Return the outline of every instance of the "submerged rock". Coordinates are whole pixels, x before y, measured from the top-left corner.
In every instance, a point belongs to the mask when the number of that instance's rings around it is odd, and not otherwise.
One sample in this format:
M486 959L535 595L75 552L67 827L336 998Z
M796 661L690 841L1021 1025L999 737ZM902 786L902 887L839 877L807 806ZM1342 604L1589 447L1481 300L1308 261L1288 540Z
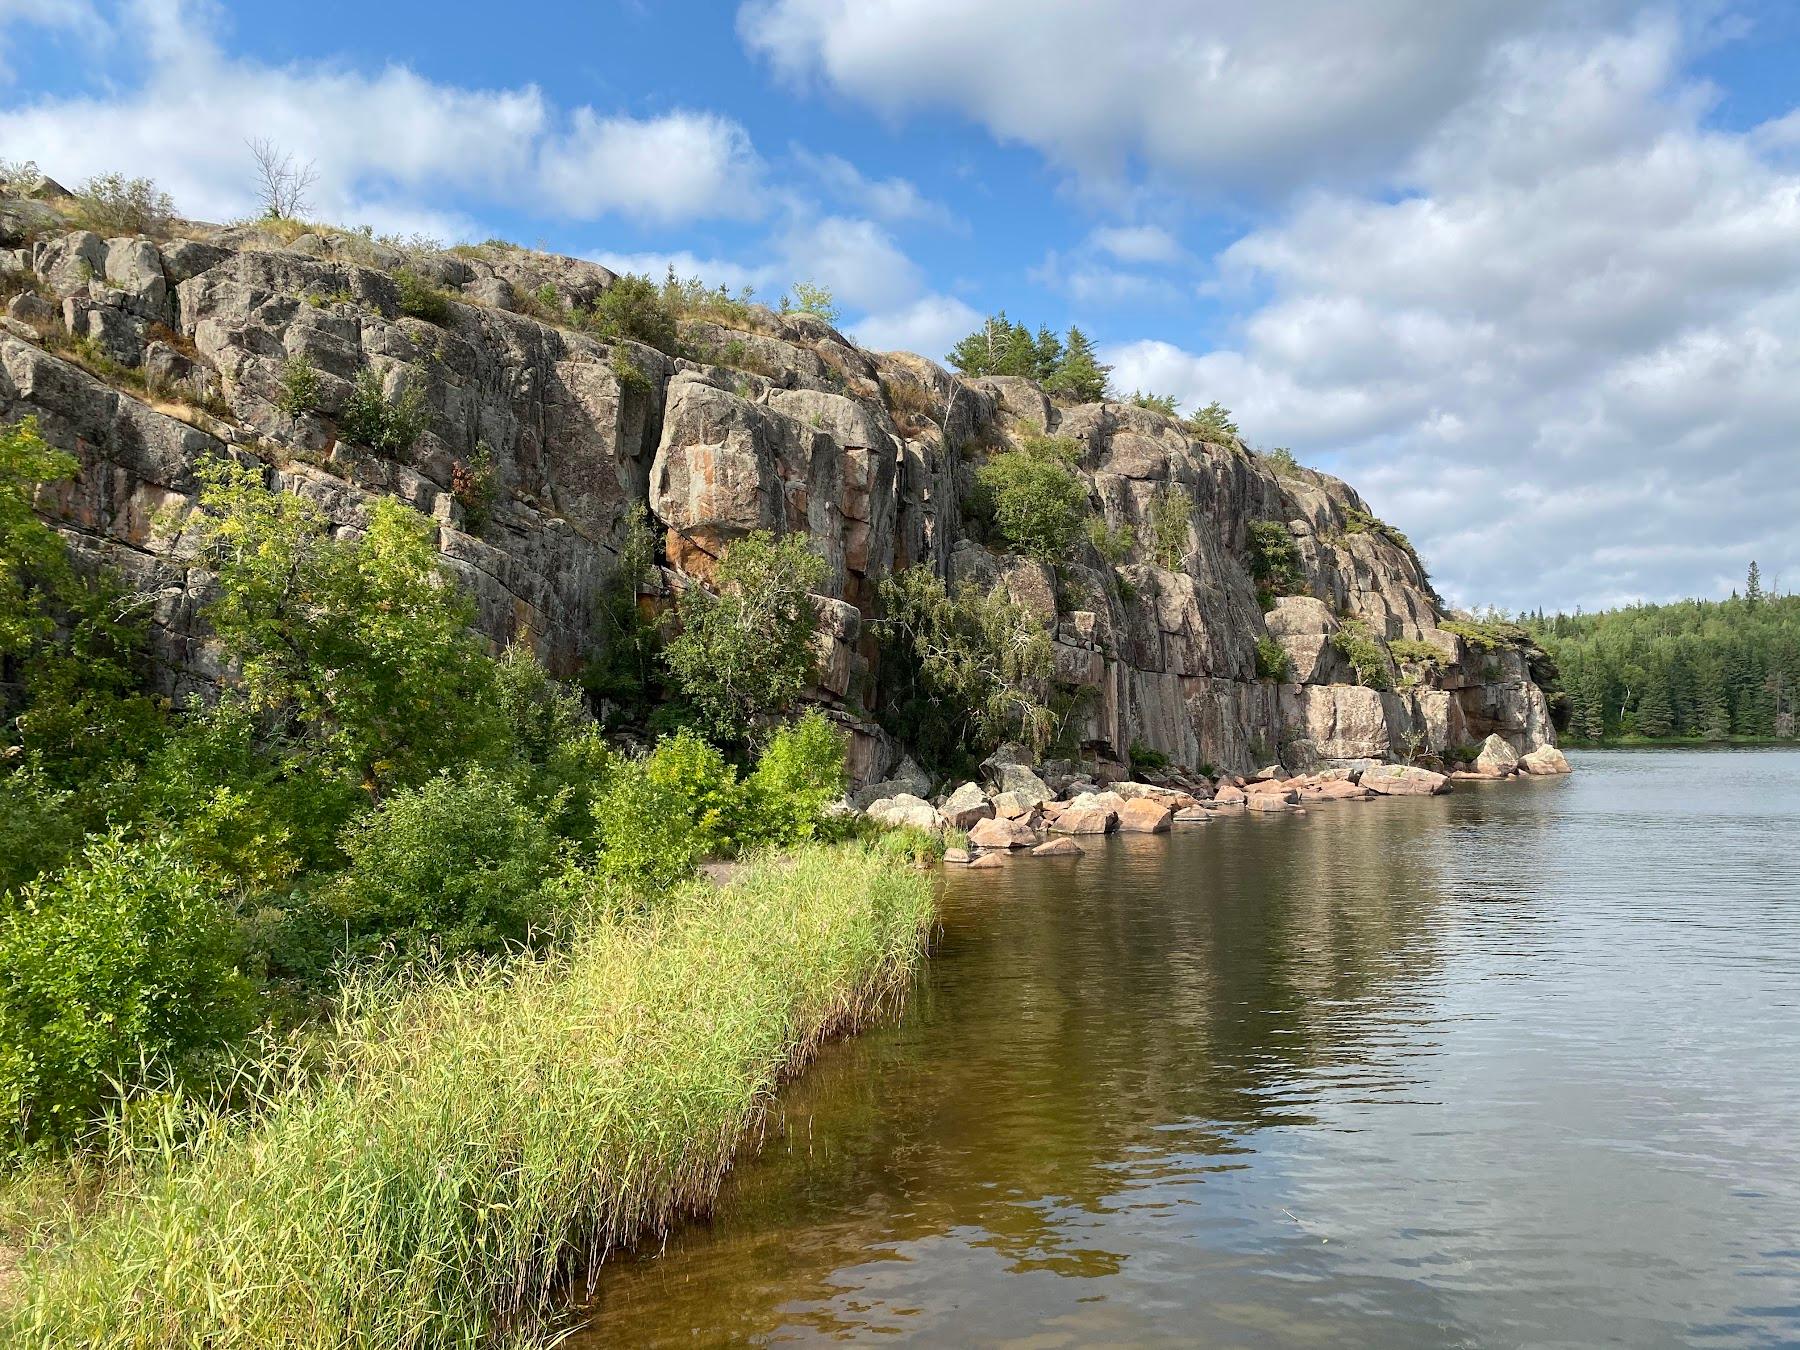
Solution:
M1041 857L1056 856L1081 856L1086 852L1074 840L1066 837L1061 837L1044 842L1032 849L1032 855Z

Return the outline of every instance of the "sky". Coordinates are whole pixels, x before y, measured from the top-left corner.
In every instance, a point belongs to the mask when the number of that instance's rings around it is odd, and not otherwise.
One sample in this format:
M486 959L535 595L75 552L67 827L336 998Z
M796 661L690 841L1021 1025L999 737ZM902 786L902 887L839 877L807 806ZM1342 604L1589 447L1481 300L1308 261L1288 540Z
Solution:
M1800 588L1800 85L1800 6L1778 0L1686 4L1291 0L1254 5L1176 0L694 0L678 5L570 0L514 5L309 0L305 6L184 0L0 0L0 158L31 159L67 185L110 169L155 177L190 217L227 221L255 212L249 138L268 138L316 167L315 216L452 242L500 237L659 276L667 266L772 299L800 279L828 285L858 341L936 358L997 309L1034 327L1081 325L1100 345L1116 387L1227 405L1249 442L1345 477L1417 544L1445 596L1464 607L1572 609L1730 593L1755 557L1767 584Z

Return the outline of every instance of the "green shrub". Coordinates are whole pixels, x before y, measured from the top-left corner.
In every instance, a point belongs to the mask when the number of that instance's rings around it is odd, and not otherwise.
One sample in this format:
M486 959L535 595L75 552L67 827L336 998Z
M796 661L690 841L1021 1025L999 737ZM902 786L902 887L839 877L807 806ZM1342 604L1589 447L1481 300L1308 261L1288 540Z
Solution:
M280 389L275 400L276 406L283 412L293 417L317 411L319 407L320 379L318 372L304 356L300 355L288 359L284 364L281 376Z
M1289 528L1279 520L1256 520L1249 523L1247 534L1247 548L1250 573L1254 581L1276 596L1292 594L1304 587L1305 578L1301 556Z
M1178 399L1172 395L1163 395L1134 391L1125 401L1139 408L1174 416L1178 406Z
M535 927L546 921L545 884L558 864L559 848L538 807L523 797L515 781L476 766L456 775L446 772L388 798L378 810L353 822L342 840L350 865L319 897L320 911L342 952L356 958L389 952L403 961L429 955L452 959L470 954L492 954L529 940Z
M333 869L343 862L337 839L345 824L368 803L355 775L319 756L286 752L285 740L260 723L242 694L228 690L214 706L187 714L145 765L138 809L179 841L188 859L215 878L248 888L280 888L312 869Z
M1089 517L1086 524L1086 532L1089 542L1104 561L1115 566L1129 559L1135 544L1134 536L1126 526L1109 527L1102 516L1096 514Z
M1149 514L1154 558L1158 565L1169 571L1179 571L1190 549L1190 532L1193 514L1193 501L1188 491L1170 482L1158 490L1151 499Z
M1401 638L1391 640L1388 644L1389 651L1397 661L1410 664L1427 664L1439 669L1445 668L1449 659L1444 651L1436 645L1427 641Z
M81 806L72 790L52 784L38 765L28 763L0 776L0 894L9 891L61 866L81 843L84 833Z
M814 640L820 620L808 594L824 581L828 568L801 533L777 537L758 531L732 544L715 571L716 593L694 584L681 593L676 606L680 632L665 645L663 657L681 696L692 705L710 735L725 745L747 743L757 722L786 708L806 687L815 661Z
M92 177L75 193L74 220L79 227L107 237L142 234L158 235L166 232L174 214L174 206L170 197L147 178L126 178L117 172Z
M1189 416L1184 423L1190 433L1206 440L1231 442L1239 437L1239 428L1231 418L1229 410L1215 400Z
M782 296L781 312L808 313L819 317L831 324L836 324L840 315L830 288L805 281L797 281L794 285L790 296Z
M1302 467L1289 449L1280 447L1264 452L1262 457L1279 477L1293 479L1301 478L1303 471Z
M1074 470L1080 454L1078 444L1069 438L1029 437L1020 448L997 454L977 472L977 481L991 499L994 528L1000 540L1011 550L1039 560L1052 562L1067 558L1082 536L1089 510L1087 487Z
M882 717L888 728L934 765L951 766L1012 739L1040 748L1050 740L1056 722L1050 707L1054 648L1046 627L998 587L988 592L966 582L952 594L929 568L916 565L882 581L879 592L885 616L878 629L887 654L880 667L885 686Z
M336 538L318 506L302 498L265 489L256 471L216 461L201 467L202 537L219 589L206 615L227 653L238 660L249 708L286 726L293 743L373 787L418 781L445 764L491 753L500 736L494 691L494 663L471 629L473 603L441 572L432 525L392 498L376 501L359 538Z
M1334 648L1350 662L1356 673L1358 683L1363 686L1380 690L1390 689L1392 684L1385 647L1361 620L1344 620L1331 638Z
M1282 682L1287 680L1292 672L1292 662L1290 656L1277 640L1266 635L1255 640L1255 662L1257 678Z
M1134 770L1142 770L1153 771L1167 768L1171 762L1169 756L1148 746L1142 742L1134 740L1129 747L1129 760Z
M623 391L633 391L640 394L648 394L652 388L652 381L626 349L620 347L613 350L610 363L611 368Z
M1450 619L1440 623L1440 628L1461 638L1476 650L1487 653L1503 650L1526 650L1534 645L1530 634L1518 625L1500 620L1472 620Z
M499 489L498 476L491 449L485 440L479 440L473 453L465 459L459 459L451 466L451 495L463 508L465 525L471 532L479 532L489 520Z
M422 386L410 380L404 384L398 396L391 400L386 395L380 375L373 368L365 368L356 378L339 420L345 434L352 440L389 455L399 456L408 452L429 423Z
M633 274L619 276L596 300L582 318L583 325L603 338L627 338L641 342L665 352L673 352L677 346L677 317L665 297L665 292L647 277Z
M710 854L727 854L742 846L749 832L744 794L735 771L719 751L690 730L684 729L660 741L653 753L643 760L617 760L611 768L593 805L594 833L599 841L598 862L601 873L630 892L649 899L691 873L695 861Z
M813 837L824 819L825 809L844 795L847 784L844 737L820 711L810 708L799 720L776 731L764 746L753 771L747 778L749 831L766 842L785 846Z
M254 1021L253 990L239 968L242 945L220 902L220 887L187 862L166 837L131 843L118 833L92 840L77 864L24 886L15 905L0 915L0 1096L14 1136L25 1141L69 1142L90 1125L122 1081L190 1077L206 1066L207 1055L245 1033Z
M440 325L447 322L451 314L451 302L448 294L412 269L403 267L396 271L394 278L398 291L398 306L401 313Z

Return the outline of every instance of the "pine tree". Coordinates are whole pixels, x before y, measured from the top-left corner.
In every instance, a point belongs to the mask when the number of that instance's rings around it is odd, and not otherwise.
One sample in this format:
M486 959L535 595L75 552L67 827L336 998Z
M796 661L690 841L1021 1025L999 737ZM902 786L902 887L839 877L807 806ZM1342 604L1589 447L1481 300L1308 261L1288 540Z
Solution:
M1066 347L1057 369L1045 385L1051 392L1082 402L1094 402L1105 399L1111 366L1100 363L1090 339L1077 327L1072 326L1068 333Z
M1754 606L1763 599L1763 590L1760 579L1760 570L1757 562L1753 558L1749 565L1744 596L1747 604Z
M1040 327L1034 340L1034 378L1046 383L1053 379L1060 368L1064 357L1064 345L1054 332L1045 327Z

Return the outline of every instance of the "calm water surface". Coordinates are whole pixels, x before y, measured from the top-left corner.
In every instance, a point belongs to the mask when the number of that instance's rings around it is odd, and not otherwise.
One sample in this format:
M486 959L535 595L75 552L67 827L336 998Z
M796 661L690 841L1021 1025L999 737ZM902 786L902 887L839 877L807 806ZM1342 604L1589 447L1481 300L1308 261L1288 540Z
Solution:
M1800 753L1750 751L1588 753L1572 778L1470 787L1446 798L1318 806L1303 817L1221 820L1163 837L1107 840L1081 860L1018 860L1003 872L949 872L940 943L901 1022L837 1046L784 1094L760 1152L728 1184L716 1217L603 1278L585 1347L848 1341L970 1346L1313 1345L1767 1345L1800 1343Z

